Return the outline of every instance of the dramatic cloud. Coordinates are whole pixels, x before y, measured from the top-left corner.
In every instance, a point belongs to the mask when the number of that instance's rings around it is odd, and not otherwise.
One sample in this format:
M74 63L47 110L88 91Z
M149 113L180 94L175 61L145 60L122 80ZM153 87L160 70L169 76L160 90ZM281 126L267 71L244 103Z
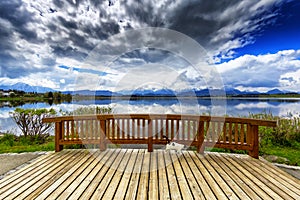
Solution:
M0 84L4 84L16 82L24 82L30 84L50 87L61 90L78 89L77 85L81 84L81 89L88 89L95 79L99 87L103 89L113 89L125 75L137 66L147 66L154 63L175 67L177 76L172 77L173 82L168 83L177 88L183 87L178 80L188 81L191 87L199 88L207 83L202 79L205 74L196 75L187 61L183 58L179 59L170 52L164 51L166 49L150 50L137 50L129 52L115 59L113 67L102 74L102 69L97 73L88 73L85 60L99 43L106 40L112 36L130 30L149 27L155 27L168 28L185 34L195 40L206 49L208 55L215 62L219 62L223 59L232 58L235 54L235 50L255 41L255 36L261 33L266 25L274 23L278 15L283 1L279 0L225 0L213 1L179 0L155 0L143 1L127 0L123 1L113 0L109 1L71 0L62 1L58 0L46 1L13 0L9 1L0 1ZM274 64L266 64L257 57L253 58L249 55L222 64L218 67L224 75L225 82L233 86L256 87L263 83L265 87L286 86L299 80L292 74L294 66L289 64L287 68L282 67L281 73L277 72L273 78L264 75ZM248 64L252 62L254 71L246 66L237 65L243 60ZM246 74L241 76L239 71L232 69L235 65ZM155 74L156 67L148 68L150 74ZM242 81L240 84L230 80ZM234 76L231 80L227 75ZM69 68L62 68L58 66L66 66ZM175 43L169 45L180 46ZM83 70L72 70L77 68ZM158 77L165 78L163 75Z
M299 86L300 82L300 50L283 50L285 51L280 51L275 54L258 55L258 56L249 55L245 55L231 61L217 65L217 68L223 78L224 82L229 86L235 88L244 89L248 89L252 90L256 88L264 87L264 90L270 90L270 88L280 87L287 90L291 90L298 91L297 87Z

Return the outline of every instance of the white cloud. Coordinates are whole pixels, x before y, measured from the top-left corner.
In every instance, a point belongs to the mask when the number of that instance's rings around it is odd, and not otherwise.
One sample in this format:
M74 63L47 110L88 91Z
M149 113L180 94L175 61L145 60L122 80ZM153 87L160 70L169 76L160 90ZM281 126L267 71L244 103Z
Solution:
M242 89L261 90L273 88L277 87L282 89L298 91L298 90L295 84L299 84L300 74L299 72L300 68L300 50L283 50L285 51L280 51L274 54L268 54L255 56L253 55L245 55L237 58L228 62L216 65L216 67L221 74L223 78L225 84L231 87Z
M117 57L119 66L106 67L102 62L95 66L91 65L85 60L90 53L99 43L104 41L110 36L129 30L146 27L161 27L173 29L191 37L204 46L210 56L217 56L216 60L233 57L235 49L246 45L255 41L252 33L263 29L265 24L273 22L278 13L276 9L282 2L278 0L272 0L254 1L250 0L240 1L225 1L221 3L217 1L208 2L189 0L158 0L139 3L135 1L113 1L111 7L107 1L36 1L25 0L16 2L10 1L0 2L0 8L3 15L0 19L1 30L6 33L0 36L0 52L4 62L0 62L1 70L1 78L11 82L22 81L36 85L40 84L57 89L65 90L76 87L76 82L80 83L80 88L99 87L103 89L113 89L124 75L138 64L142 65L156 62L145 58L145 55L157 57L156 63L173 67L180 76L175 76L173 83L175 88L185 87L179 80L184 77L194 87L200 87L204 84L200 77L205 76L211 80L211 75L200 72L194 73L189 68L189 64L183 59L174 59L175 56L168 55L163 58L154 51L149 51L143 54L124 57ZM262 72L268 71L259 68L270 63L274 65L274 60L279 59L281 64L276 68L288 73L290 69L289 65L293 63L298 66L297 61L286 60L278 58L274 55L266 56L262 59L248 55L220 65L220 71L225 72L236 69L241 69L251 75L250 69L241 67L241 62L245 62L247 66ZM167 42L169 50L183 48L176 56L183 56L186 52L195 57L199 56L184 47L184 43L176 42ZM71 67L93 69L107 72L108 75L100 77L96 75L73 71ZM166 37L156 37L156 44L163 43ZM71 66L70 70L58 69L59 65ZM291 53L283 51L282 57L291 57ZM136 47L139 42L147 42L148 41L137 40L131 45ZM94 79L101 79L96 87ZM251 78L248 85L257 79ZM157 78L168 78L160 74ZM284 75L282 83L287 84ZM116 43L121 41L111 41L111 45ZM149 41L154 38L146 35ZM256 64L251 67L250 62ZM278 80L280 76L277 72ZM264 78L261 74L259 78ZM208 80L205 84L210 84Z

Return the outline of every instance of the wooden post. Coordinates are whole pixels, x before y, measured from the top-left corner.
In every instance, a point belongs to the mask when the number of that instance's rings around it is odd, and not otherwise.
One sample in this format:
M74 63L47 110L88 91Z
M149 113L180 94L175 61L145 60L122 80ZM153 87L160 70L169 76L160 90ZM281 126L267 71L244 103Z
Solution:
M153 135L152 122L150 118L148 121L148 152L153 152Z
M106 120L104 119L100 119L100 150L103 151L107 149L106 138Z
M201 154L204 154L205 147L204 142L204 121L199 121L198 128L198 141L197 148L197 152Z
M62 121L58 121L60 122L56 122L55 125L55 152L58 152L62 150L63 149L63 145L60 145L60 141L62 138L62 129L64 128L63 125Z
M258 159L259 157L259 144L258 129L258 125L250 125L250 129L251 139L252 150L250 150L248 154L252 157Z

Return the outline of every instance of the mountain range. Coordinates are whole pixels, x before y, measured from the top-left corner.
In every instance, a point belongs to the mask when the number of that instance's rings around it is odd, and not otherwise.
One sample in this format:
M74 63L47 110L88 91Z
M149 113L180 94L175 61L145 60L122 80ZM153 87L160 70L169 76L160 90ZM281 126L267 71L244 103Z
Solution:
M0 85L0 90L8 91L9 90L15 90L27 92L34 92L41 93L50 92L54 92L56 91L50 88L39 86L32 86L28 84L24 83L22 83L18 82L18 83L10 85Z
M197 96L201 97L210 96L224 96L224 90L216 89L209 89L195 90L197 89L189 90L183 90L178 92L168 89L140 89L132 91L122 91L114 92L107 90L95 90L97 91L89 90L66 91L61 92L64 94L80 95L89 96L138 96L136 97L143 96L147 97L152 96L162 96L166 97L183 96ZM8 91L9 90L16 90L28 92L36 92L38 93L53 92L57 91L50 88L38 86L32 86L28 84L22 83L18 83L10 85L0 85L0 90ZM278 89L274 89L267 92L263 93L256 91L241 91L237 89L231 88L225 88L225 92L227 96L248 96L246 95L253 96L263 94L270 94L268 95L294 93L287 91L282 91Z

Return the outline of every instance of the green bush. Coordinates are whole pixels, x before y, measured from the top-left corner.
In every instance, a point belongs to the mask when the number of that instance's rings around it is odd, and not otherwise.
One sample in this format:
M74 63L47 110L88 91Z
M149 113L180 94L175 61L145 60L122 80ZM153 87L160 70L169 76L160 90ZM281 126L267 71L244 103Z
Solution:
M91 106L82 106L84 107L80 107L71 112L65 112L59 111L64 115L80 115L97 114L108 114L112 113L112 109L111 107L107 107Z
M4 134L0 139L1 143L3 143L5 145L12 147L14 145L15 141L15 135L10 133L9 133Z
M54 116L56 113L54 109L29 109L16 108L13 112L9 113L17 125L21 130L24 136L25 137L29 136L31 140L31 142L37 139L46 139L45 137L49 136L48 131L53 127L51 123L43 123L42 120L43 118L48 117Z
M259 128L260 138L260 144L263 145L279 145L291 147L295 142L300 142L300 119L296 117L292 118L281 118L277 116L273 116L272 113L264 112L263 113L255 114L249 114L249 118L259 119L270 120L276 120L277 122L277 127L273 128L267 127L261 127Z

